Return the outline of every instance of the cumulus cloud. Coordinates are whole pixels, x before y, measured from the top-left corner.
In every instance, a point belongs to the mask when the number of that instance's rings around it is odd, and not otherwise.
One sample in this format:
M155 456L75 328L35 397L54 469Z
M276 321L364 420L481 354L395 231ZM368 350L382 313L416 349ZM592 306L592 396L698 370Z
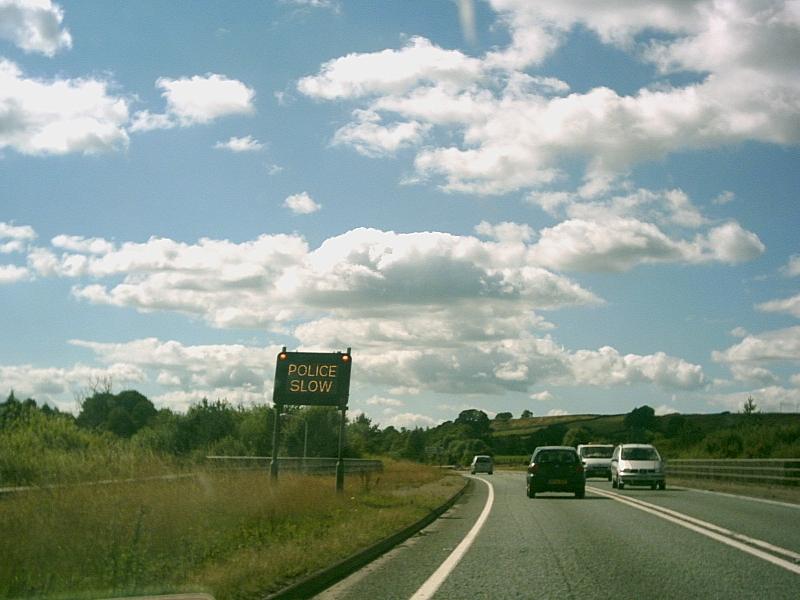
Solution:
M31 277L31 273L27 268L9 264L4 265L0 264L0 284L8 284L26 280Z
M8 394L13 389L17 397L32 397L41 402L46 402L63 410L75 412L79 409L75 401L86 394L93 381L110 380L116 385L127 386L143 383L146 379L145 373L134 365L109 361L107 367L97 367L79 364L66 368L43 368L25 364L21 365L0 365L0 381L3 387L0 394Z
M607 216L593 220L577 219L568 219L551 228L542 230L538 241L530 249L531 259L536 263L551 269L574 271L626 271L639 264L677 262L699 263L716 262L735 264L758 257L766 249L758 236L743 229L739 224L732 222L710 229L707 233L696 235L692 240L674 239L662 231L657 225L632 218Z
M800 388L786 388L779 386L772 385L743 392L718 395L712 397L713 403L732 411L740 411L748 397L752 397L760 411L769 412L779 412L787 408L795 413L800 405Z
M303 193L294 194L287 197L284 202L283 205L295 214L311 214L320 210L321 209L321 205L314 201L307 192L301 192Z
M545 0L492 0L499 24L510 32L511 43L477 58L438 46L423 37L412 37L403 48L351 54L327 61L316 74L299 79L297 89L312 99L355 101L376 120L444 130L453 145L434 147L407 133L402 140L419 148L414 163L419 178L437 178L446 190L490 194L544 186L559 179L559 164L565 156L587 160L585 178L595 186L639 163L684 150L716 147L748 140L788 145L800 141L800 129L796 117L800 86L797 75L796 50L800 21L790 3L774 0L759 4L736 4L699 0L688 4L660 1L639 7L624 3L549 2ZM600 41L653 65L659 74L650 85L628 95L604 86L565 95L568 86L529 74L546 58L554 53L578 26L596 35ZM341 129L337 139L362 151L369 146L364 140L379 139L378 132L365 128L357 110L355 121ZM679 71L694 76L685 85L667 85L661 77Z
M0 58L0 148L10 148L20 153L30 155L57 155L75 152L90 154L119 149L128 146L128 136L125 129L128 118L128 100L109 94L110 82L93 78L44 80L26 77L16 64Z
M800 276L800 255L794 255L789 258L788 264L783 268L784 273L789 277L795 277Z
M200 124L205 124L222 117L234 115L247 115L255 113L254 102L255 92L242 82L219 74L210 73L204 76L197 75L180 79L158 78L155 86L163 90L162 95L166 101L166 112L162 114L153 114L146 110L135 114L130 128L132 132L171 128L177 126L185 127Z
M390 427L411 429L418 428L427 428L437 425L438 421L426 415L408 412L395 414L389 417L379 418L376 421L383 427Z
M776 312L789 314L800 319L800 294L788 298L769 301L759 304L755 307L759 310L765 312Z
M29 244L37 237L35 231L29 226L16 226L12 224L0 221L0 254L6 254L17 253L25 251Z
M529 392L535 385L573 385L607 386L649 383L668 389L697 389L707 384L701 367L662 353L647 355L623 354L611 347L569 351L541 332L553 328L537 312L600 303L597 297L564 276L530 264L525 240L530 233L521 226L478 227L496 240L432 232L401 234L373 229L356 229L328 239L312 250L300 236L263 236L244 243L207 239L191 244L162 238L114 244L100 238L55 236L53 248L34 248L28 255L28 268L39 275L75 278L74 295L81 300L146 311L171 311L197 316L218 327L264 328L293 336L305 350L356 347L366 382L394 389L449 393L478 393ZM159 370L152 377L163 385L192 384L208 389L259 390L264 373L235 357L253 350L244 348L194 348L195 354L216 354L225 366L210 366L206 358L198 359L199 371L169 369L170 359L189 353L174 342L142 341L122 346L81 341L74 344L94 350L101 358Z
M729 364L748 364L777 361L800 361L800 325L788 328L764 332L760 334L749 334L740 342L723 351L716 351L712 353L713 360L720 363Z
M49 0L0 0L0 37L13 43L26 52L37 52L50 57L54 56L59 50L71 48L72 42L71 36L68 30L62 27L63 11L59 5L53 3Z
M353 146L359 153L368 156L376 156L393 154L402 148L418 144L423 138L425 133L429 130L429 126L415 121L395 123L387 125L381 124L381 117L373 111L357 111L357 120L349 124L337 131L333 139L333 145L339 145L344 144Z
M246 152L254 152L263 149L264 145L253 137L249 135L244 137L232 137L228 140L224 142L220 141L215 144L214 148L226 150L237 153Z

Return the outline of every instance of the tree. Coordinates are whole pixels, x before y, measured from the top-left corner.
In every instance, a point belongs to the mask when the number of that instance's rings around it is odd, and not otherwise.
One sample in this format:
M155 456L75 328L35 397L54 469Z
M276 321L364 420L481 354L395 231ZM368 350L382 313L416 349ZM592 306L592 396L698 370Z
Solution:
M510 420L514 417L513 416L511 412L501 412L496 414L495 419L495 420L500 421L506 421Z
M748 397L743 406L742 412L746 415L751 415L758 412L758 408L752 396L748 396Z
M592 433L585 427L573 427L568 429L564 436L562 443L563 445L576 447L580 444L588 443L591 439Z
M654 409L646 404L641 407L636 408L624 417L624 424L627 429L631 430L635 429L648 430L654 430L657 422Z
M534 416L531 410L526 409L522 411L520 418L526 419L530 418Z
M461 412L455 422L457 424L462 424L467 426L470 433L469 437L474 438L484 438L488 436L490 431L490 421L485 412L475 409L469 409Z

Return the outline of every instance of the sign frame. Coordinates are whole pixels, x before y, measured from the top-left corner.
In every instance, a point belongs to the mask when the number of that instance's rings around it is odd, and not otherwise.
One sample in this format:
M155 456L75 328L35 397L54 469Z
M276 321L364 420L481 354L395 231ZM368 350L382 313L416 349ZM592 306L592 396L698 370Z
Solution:
M287 352L284 348L276 357L276 367L273 392L273 404L280 406L290 405L295 406L335 406L339 408L346 408L348 403L352 358L349 347L346 352L323 353L317 352Z

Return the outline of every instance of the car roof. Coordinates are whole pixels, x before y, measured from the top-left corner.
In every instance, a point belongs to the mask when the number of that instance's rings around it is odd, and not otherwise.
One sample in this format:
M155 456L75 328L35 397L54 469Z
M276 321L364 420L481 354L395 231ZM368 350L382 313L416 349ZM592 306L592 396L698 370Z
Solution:
M587 443L585 444L579 444L578 447L591 447L596 446L605 447L614 446L614 444L608 443Z
M540 446L534 449L534 453L538 452L542 450L566 450L577 451L573 446Z
M655 447L651 444L631 443L627 443L623 444L620 444L621 447L626 448L653 448Z

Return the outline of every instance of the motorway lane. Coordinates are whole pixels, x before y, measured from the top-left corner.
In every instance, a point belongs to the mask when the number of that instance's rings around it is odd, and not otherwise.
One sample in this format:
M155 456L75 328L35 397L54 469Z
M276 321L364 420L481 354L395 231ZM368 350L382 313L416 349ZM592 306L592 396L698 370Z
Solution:
M568 495L546 494L530 500L524 494L524 473L497 472L492 476L481 476L495 486L495 504L485 526L465 556L433 597L439 599L482 598L653 598L800 598L800 576L763 560L662 519L603 496L590 493L581 501ZM458 543L455 529L465 535L481 510L486 497L486 486L478 485L451 512L450 518L437 521L435 531L425 533L386 557L369 572L361 572L321 598L334 599L410 598L422 582L431 574ZM722 525L741 533L746 528L756 536L776 544L797 532L797 509L782 507L795 517L778 530L790 530L789 534L773 531L781 517L771 505L669 489L664 492L627 488L621 494L666 506L715 523L714 512L708 505L722 506ZM750 502L739 509L758 525L729 524L739 502ZM590 479L589 486L611 492L610 484ZM763 508L767 517L759 517Z
M751 537L758 538L800 554L800 505L793 505L765 502L750 498L716 494L684 488L668 488L667 493L659 491L652 491L648 488L626 486L623 490L614 490L609 483L601 480L589 479L586 487L593 487L634 499L638 499L701 519Z

